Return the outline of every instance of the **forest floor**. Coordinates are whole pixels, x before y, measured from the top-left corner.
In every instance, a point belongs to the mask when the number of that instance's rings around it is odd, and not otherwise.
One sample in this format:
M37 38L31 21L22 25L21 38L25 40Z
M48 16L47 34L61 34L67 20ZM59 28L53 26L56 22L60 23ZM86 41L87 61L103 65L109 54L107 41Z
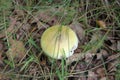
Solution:
M0 3L0 80L120 80L120 0L1 0ZM78 36L80 40L78 48L76 49L74 53L70 58L69 63L65 59L59 60L54 60L54 63L51 62L42 50L40 43L41 36L44 31L48 28L57 24L71 26ZM82 56L80 55L85 54Z

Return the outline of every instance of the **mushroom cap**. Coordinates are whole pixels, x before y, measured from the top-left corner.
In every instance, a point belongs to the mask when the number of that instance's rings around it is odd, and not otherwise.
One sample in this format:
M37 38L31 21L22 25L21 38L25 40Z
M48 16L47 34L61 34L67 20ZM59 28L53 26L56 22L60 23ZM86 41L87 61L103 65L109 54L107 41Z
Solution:
M78 39L76 33L70 28L66 26L60 25L57 25L53 26L49 28L42 34L41 39L41 46L46 55L50 56L52 58L56 59L67 58L73 54L75 49L77 48L78 44Z

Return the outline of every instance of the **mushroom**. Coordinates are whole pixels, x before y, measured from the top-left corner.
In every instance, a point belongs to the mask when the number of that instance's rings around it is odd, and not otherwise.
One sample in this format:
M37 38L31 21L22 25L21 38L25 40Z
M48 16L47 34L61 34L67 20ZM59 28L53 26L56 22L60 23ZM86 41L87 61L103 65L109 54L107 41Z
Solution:
M70 27L61 25L56 25L54 26L53 26L49 28L42 34L41 39L41 46L46 55L47 55L52 58L57 59L67 58L71 56L74 52L74 51L78 46L78 39L76 34Z

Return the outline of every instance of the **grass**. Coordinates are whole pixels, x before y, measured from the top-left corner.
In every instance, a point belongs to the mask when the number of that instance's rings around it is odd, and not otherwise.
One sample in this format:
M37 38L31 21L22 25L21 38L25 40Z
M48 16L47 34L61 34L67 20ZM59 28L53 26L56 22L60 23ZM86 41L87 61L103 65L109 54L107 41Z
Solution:
M16 36L19 36L18 33L20 30L24 32L19 34L21 34L25 36L21 36L19 40L24 42L24 45L27 50L26 53L26 57L19 62L17 63L8 60L5 54L2 54L3 56L5 67L0 73L4 74L5 76L9 76L9 78L14 79L18 79L20 78L24 80L33 79L37 79L46 80L50 78L52 80L56 78L60 80L67 80L72 73L70 72L69 65L66 65L65 61L63 58L61 61L59 65L58 66L58 61L55 60L51 67L51 65L46 57L42 54L43 52L40 46L40 37L42 36L37 36L37 33L42 29L38 29L38 25L36 22L32 23L32 19L36 18L36 13L39 15L40 12L48 11L51 13L47 13L51 16L49 17L43 21L42 20L40 25L49 25L53 24L48 22L50 22L52 18L56 17L58 21L57 22L64 25L68 25L74 20L76 20L81 23L85 25L84 27L87 37L92 36L92 34L96 33L97 35L97 32L101 31L101 28L96 24L96 20L102 20L106 22L108 27L109 31L107 32L96 41L91 42L87 44L82 47L84 52L96 46L96 50L100 48L100 49L104 47L104 41L107 37L110 32L116 28L120 28L120 11L119 6L120 8L120 3L118 0L112 1L107 1L109 0L103 1L99 0L95 1L87 0L89 1L85 1L73 0L75 1L69 0L61 0L63 1L57 0L58 1L52 0L39 0L41 1L35 0L21 0L23 1L17 0L19 1L11 0L1 0L0 3L0 33L5 32L5 38L3 39L0 38L0 41L4 41L6 51L11 45L9 41L10 36L14 37L14 39L17 39ZM12 36L8 34L11 32L7 32L7 28L8 28L10 24L10 20L9 18L10 16L14 16L20 23L20 25L14 25L18 28L13 31ZM23 24L24 24L28 23L35 25L32 27L35 27L39 30L31 30L31 34L22 28ZM118 63L116 75L115 74L116 80L120 79L119 73L120 75L120 63ZM16 17L13 11L14 9L18 10L22 10L26 13L23 13L24 17L23 19L21 13L17 13ZM73 65L75 68L79 61L74 65ZM106 74L108 75L107 71L104 64L105 71L106 69ZM104 59L102 63L105 63ZM41 62L42 63L44 64L42 66ZM88 71L90 70L86 70L86 72ZM100 17L103 16L105 17Z
M120 78L120 74L119 76L120 72L120 64L118 64L117 69L116 76L116 80L119 80Z

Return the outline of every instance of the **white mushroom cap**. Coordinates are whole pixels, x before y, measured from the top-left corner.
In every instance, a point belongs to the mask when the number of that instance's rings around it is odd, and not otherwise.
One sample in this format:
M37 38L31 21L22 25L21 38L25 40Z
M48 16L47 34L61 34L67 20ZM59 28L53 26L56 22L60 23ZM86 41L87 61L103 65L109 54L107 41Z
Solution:
M67 58L73 54L75 49L77 48L78 44L78 39L76 33L70 28L66 26L60 25L56 25L54 26L53 26L47 29L43 34L41 38L41 46L46 55L47 55L55 59Z

